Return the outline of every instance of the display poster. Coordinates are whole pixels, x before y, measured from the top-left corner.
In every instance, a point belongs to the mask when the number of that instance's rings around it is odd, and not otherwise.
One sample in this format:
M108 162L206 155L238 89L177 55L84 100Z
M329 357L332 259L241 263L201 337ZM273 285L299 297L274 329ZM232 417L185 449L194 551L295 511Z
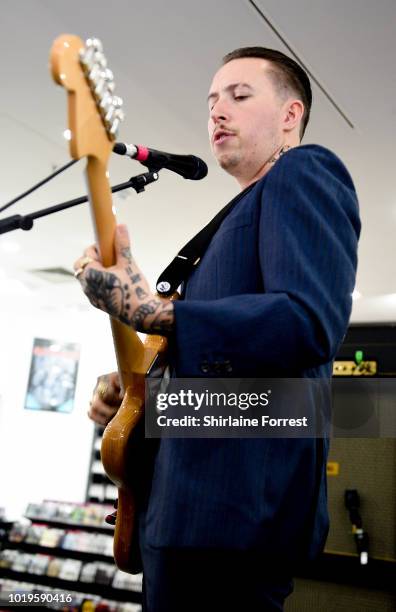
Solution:
M39 338L35 338L33 344L31 364L24 409L49 411L63 413L70 413L73 409L76 383L80 352L80 346L75 343L62 343L52 340Z

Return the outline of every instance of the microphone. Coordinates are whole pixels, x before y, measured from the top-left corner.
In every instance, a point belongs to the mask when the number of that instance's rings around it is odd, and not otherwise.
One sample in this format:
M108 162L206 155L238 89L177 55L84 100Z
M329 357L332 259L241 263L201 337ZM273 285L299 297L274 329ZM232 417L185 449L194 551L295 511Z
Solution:
M195 180L199 180L207 176L208 170L206 163L200 158L193 155L180 155L164 152L138 145L119 143L114 143L113 152L120 155L126 155L138 161L147 167L152 171L157 171L163 168L171 170L186 179Z

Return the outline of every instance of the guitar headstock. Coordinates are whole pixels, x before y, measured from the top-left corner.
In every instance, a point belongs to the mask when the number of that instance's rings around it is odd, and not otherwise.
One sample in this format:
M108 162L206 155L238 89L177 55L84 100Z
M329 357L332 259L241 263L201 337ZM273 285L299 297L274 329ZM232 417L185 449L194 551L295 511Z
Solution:
M85 44L79 37L71 35L62 35L55 40L51 49L50 60L52 76L56 82L64 87L68 93L68 107L70 138L70 153L75 160L85 156L91 156L96 157L106 163L112 150L114 141L117 136L120 124L124 118L122 107L122 99L114 94L115 85L113 75L107 64L101 42L97 39L88 39Z

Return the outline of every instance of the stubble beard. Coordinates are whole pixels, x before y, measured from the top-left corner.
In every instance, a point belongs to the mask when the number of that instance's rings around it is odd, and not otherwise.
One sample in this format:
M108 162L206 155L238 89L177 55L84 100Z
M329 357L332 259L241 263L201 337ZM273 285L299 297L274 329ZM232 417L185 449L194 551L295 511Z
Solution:
M233 174L233 170L235 170L240 164L242 160L241 152L237 150L232 151L224 151L217 159L218 163L222 169L231 174Z
M240 156L234 153L235 154L228 154L221 157L218 161L218 162L222 169L229 172L231 170L235 168L239 165L240 161Z

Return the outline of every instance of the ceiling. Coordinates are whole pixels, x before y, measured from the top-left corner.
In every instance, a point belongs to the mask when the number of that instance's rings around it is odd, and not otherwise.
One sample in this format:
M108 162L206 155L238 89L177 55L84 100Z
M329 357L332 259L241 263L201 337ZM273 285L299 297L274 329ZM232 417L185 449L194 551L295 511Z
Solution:
M396 82L394 76L396 5L395 0L339 0L331 3L326 0L203 0L199 2L147 0L143 3L126 0L111 3L100 0L56 2L52 0L3 0L0 28L1 70L0 127L2 132L0 206L69 160L68 149L63 133L66 126L66 97L63 89L54 85L47 66L51 43L61 32L100 37L117 83L116 92L123 98L126 117L119 139L177 153L193 153L204 158L209 167L208 178L199 182L187 181L167 171L143 194L123 192L114 197L118 220L129 225L135 257L151 283L188 238L195 234L238 190L237 184L217 167L210 154L206 129L206 95L213 74L225 53L239 46L263 45L294 53L313 76L314 110L304 143L316 142L334 150L349 167L359 194L363 227L360 246L357 288L362 297L354 301L353 321L394 321L396 317L396 275L394 269L396 222L396 194L393 146L396 136ZM73 278L61 281L55 276L44 278L31 272L40 268L72 268L73 262L94 238L87 204L36 221L31 232L16 231L0 235L0 297L3 309L18 310L28 297L31 307L66 305L83 309L88 306ZM0 218L31 212L85 193L82 160L73 168L2 214ZM110 160L111 184L123 182L143 169L135 162L119 157Z

